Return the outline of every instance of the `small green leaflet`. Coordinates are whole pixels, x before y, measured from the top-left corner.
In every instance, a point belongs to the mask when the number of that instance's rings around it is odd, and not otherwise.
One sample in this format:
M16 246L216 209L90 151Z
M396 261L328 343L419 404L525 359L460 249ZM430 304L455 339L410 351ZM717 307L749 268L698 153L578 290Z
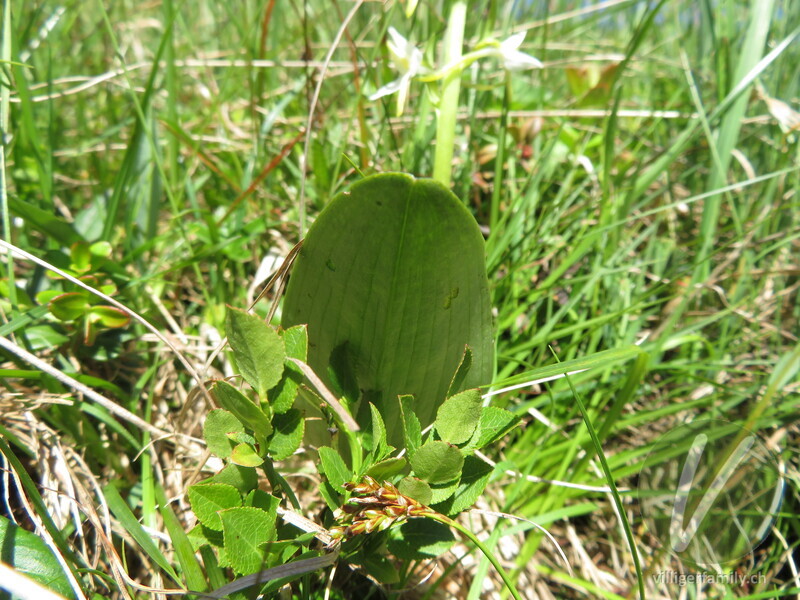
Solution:
M265 555L264 544L275 539L275 517L263 510L253 507L239 507L222 511L218 514L221 521L226 552L228 558L234 571L241 575L247 575L263 569L265 562Z
M265 399L267 391L279 382L283 373L285 356L284 341L273 328L256 316L229 306L226 321L226 333L238 368L243 377L253 388L261 399Z
M232 385L224 381L217 381L211 388L211 393L223 408L232 413L242 423L254 431L258 440L266 439L272 432L271 422L259 407Z
M222 530L222 522L219 516L219 511L241 506L243 500L238 490L232 486L220 483L201 483L188 487L188 498L192 509L202 524L210 529L218 531Z
M336 451L329 447L323 446L318 449L321 471L325 475L332 486L342 494L344 491L343 484L352 480L353 474L347 467L342 459Z
M244 433L244 427L238 419L230 412L223 409L214 409L207 414L203 429L204 436L209 451L221 458L229 458L234 445L227 434L235 432Z
M427 442L417 450L410 462L416 476L432 484L439 484L448 483L458 479L464 462L464 457L458 448L443 441L436 440Z
M435 427L442 440L455 444L461 444L469 440L478 425L481 415L481 399L480 392L476 389L472 389L457 394L446 399L444 403L439 407L435 422Z
M290 409L282 414L276 414L273 418L274 431L268 447L269 455L275 460L282 460L288 458L298 449L302 442L305 422L301 411L297 409Z

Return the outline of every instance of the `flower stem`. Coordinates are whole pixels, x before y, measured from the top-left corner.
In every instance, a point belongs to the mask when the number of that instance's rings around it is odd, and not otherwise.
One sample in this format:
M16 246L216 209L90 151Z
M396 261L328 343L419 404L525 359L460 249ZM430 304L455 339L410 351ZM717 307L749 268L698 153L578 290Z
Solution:
M511 578L495 556L477 537L475 534L455 521L441 514L435 513L429 516L432 519L454 528L473 542L489 560L502 579L505 585L515 600L522 600L520 595Z
M456 120L457 114L462 69L457 68L447 73L443 82L437 127L435 159L434 163L433 178L449 187L451 182ZM456 1L452 7L444 43L443 55L441 64L449 65L457 63L461 59L467 7L465 1Z

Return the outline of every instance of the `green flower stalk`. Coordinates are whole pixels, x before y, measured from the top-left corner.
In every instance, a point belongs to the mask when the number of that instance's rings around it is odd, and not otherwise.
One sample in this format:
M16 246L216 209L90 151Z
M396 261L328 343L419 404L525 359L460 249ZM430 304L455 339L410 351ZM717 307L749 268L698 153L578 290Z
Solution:
M462 50L466 17L466 2L456 2L452 9L443 45L442 67L434 71L423 64L424 58L420 50L393 27L388 28L389 39L386 44L392 57L392 64L400 73L399 77L378 89L369 99L374 100L397 93L396 116L402 115L408 98L411 83L414 79L427 83L442 81L438 105L438 115L433 178L449 187L452 174L452 164L455 142L455 131L459 101L460 86L462 71L476 61L485 58L497 58L506 72L516 71L542 67L542 63L535 58L518 50L525 39L525 32L516 33L501 42L493 39L484 40L470 52L462 55Z
M433 178L449 188L451 181L455 134L461 78L461 67L447 71L442 86L442 92L438 115ZM466 2L456 2L453 6L444 42L444 64L458 63L461 59L466 16Z

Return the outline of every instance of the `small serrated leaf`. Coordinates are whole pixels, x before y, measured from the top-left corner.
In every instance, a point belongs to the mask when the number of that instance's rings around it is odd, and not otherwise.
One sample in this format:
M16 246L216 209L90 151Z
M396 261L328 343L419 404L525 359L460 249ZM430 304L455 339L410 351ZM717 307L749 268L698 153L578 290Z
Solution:
M275 460L282 460L292 455L301 445L304 433L304 426L305 422L301 411L297 409L291 409L282 414L276 414L273 418L273 423L274 431L268 447L269 455Z
M250 444L246 443L238 443L233 449L231 453L230 460L234 463L244 467L256 467L262 464L264 461Z
M402 494L415 500L426 506L431 502L432 492L430 485L426 482L416 477L409 477L402 478L398 485L398 489Z
M223 547L224 541L222 531L216 531L209 528L199 522L195 527L190 530L187 535L194 551L199 550L202 546L207 545L219 548Z
M416 476L432 484L444 484L458 479L464 462L464 457L458 448L443 441L436 440L427 442L417 450L410 462Z
M260 398L266 398L266 392L280 381L283 372L285 356L284 341L273 328L256 316L229 306L226 322L226 332L238 369L247 382L251 385Z
M468 456L465 460L460 479L453 495L444 502L435 507L437 511L449 515L457 514L471 507L484 490L492 473L493 467L474 456Z
M341 507L341 501L338 495L344 492L338 491L327 481L323 481L318 490L320 495L323 499L330 510L333 511Z
M260 508L250 507L240 507L221 511L219 515L222 525L226 554L235 572L241 575L248 575L261 569L265 562L265 552L263 545L275 538L275 517Z
M500 439L520 423L520 417L502 408L489 406L482 408L479 426L479 432L475 443L474 448L479 449Z
M219 511L241 506L242 498L238 490L230 485L218 483L201 483L190 486L187 493L191 507L200 522L210 529L218 531L222 529L222 523L219 516Z
M280 499L260 489L250 490L244 500L243 505L253 507L259 508L274 516L277 515L277 508L280 504Z
M459 480L457 479L451 482L440 484L431 484L431 488L432 494L430 502L431 506L444 502L452 497L455 493L458 487Z
M387 444L387 431L384 422L380 413L373 403L369 403L372 421L372 443L373 461L376 462L381 460L390 454L395 448Z
M343 484L352 480L353 476L352 472L345 464L343 460L337 452L328 446L323 446L318 449L320 460L321 473L325 475L332 486L340 493L344 492Z
M243 467L229 462L221 471L205 482L221 483L229 485L234 487L243 495L256 487L258 482L256 473L253 468Z
M253 430L259 436L265 439L272 433L272 425L261 409L237 389L225 381L217 381L211 388L211 392L214 397L223 408L229 411L246 426Z
M222 568L228 568L232 566L228 556L228 554L225 550L224 546L220 548L217 548L218 560L218 566Z
M222 409L214 409L207 414L203 429L203 434L209 451L213 454L221 458L227 458L229 457L234 445L227 435L232 432L244 432L244 427L238 419L229 411Z
M391 534L387 545L390 552L395 556L403 560L423 560L439 556L448 550L456 540L449 528L444 524L428 519L412 519L401 526L390 530Z
M390 558L385 555L365 552L363 559L363 566L371 576L384 585L390 585L400 582L400 574Z
M278 384L269 391L271 409L277 414L282 414L292 408L300 386L304 380L304 376L300 368L291 361L285 360L284 371ZM282 334L287 358L292 358L306 362L308 342L306 325L298 325L287 329Z
M226 437L235 444L248 444L254 446L257 444L256 439L251 435L243 432L234 431L226 433Z
M438 410L435 425L436 430L442 440L455 444L461 444L469 440L479 423L481 414L481 399L480 392L476 389L471 389L447 398Z
M404 457L391 457L374 464L367 470L366 474L379 481L381 481L389 479L401 472L406 466L407 462Z
M307 361L308 342L307 329L306 324L302 324L287 328L281 333L284 341L286 356L305 362Z
M244 502L244 506L254 507L262 510L266 512L272 522L276 521L278 508L281 502L280 499L260 489L257 489L250 492ZM268 538L267 542L274 542L277 538L277 532L273 532ZM278 548L276 544L271 545L271 552L277 552ZM298 538L294 538L294 541L281 542L291 545L297 542Z
M421 428L419 420L414 411L414 406L415 398L410 395L402 395L397 397L400 405L400 413L403 423L403 435L404 441L409 457L413 455L422 443Z

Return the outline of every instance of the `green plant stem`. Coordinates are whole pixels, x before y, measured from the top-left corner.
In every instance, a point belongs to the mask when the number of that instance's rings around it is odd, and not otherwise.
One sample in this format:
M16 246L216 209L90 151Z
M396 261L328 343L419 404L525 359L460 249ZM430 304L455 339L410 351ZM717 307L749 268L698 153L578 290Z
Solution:
M472 541L481 551L487 558L495 568L515 600L522 600L520 595L513 581L494 554L479 540L475 534L455 521L441 514L436 513L429 516L430 518L455 529Z
M0 44L0 60L5 66L0 84L0 210L2 214L3 238L11 243L11 222L8 207L7 187L5 163L6 142L8 138L11 80L10 76L11 46L11 13L8 0L4 0L2 5L3 17ZM7 264L8 295L12 308L17 306L16 287L14 276L14 262L12 253L9 248Z
M452 161L454 149L455 129L460 89L461 68L453 68L444 78L440 103L436 137L436 146L434 163L433 178L449 187L451 182L452 172ZM453 64L461 58L467 8L466 2L458 1L453 4L444 43L442 64Z

